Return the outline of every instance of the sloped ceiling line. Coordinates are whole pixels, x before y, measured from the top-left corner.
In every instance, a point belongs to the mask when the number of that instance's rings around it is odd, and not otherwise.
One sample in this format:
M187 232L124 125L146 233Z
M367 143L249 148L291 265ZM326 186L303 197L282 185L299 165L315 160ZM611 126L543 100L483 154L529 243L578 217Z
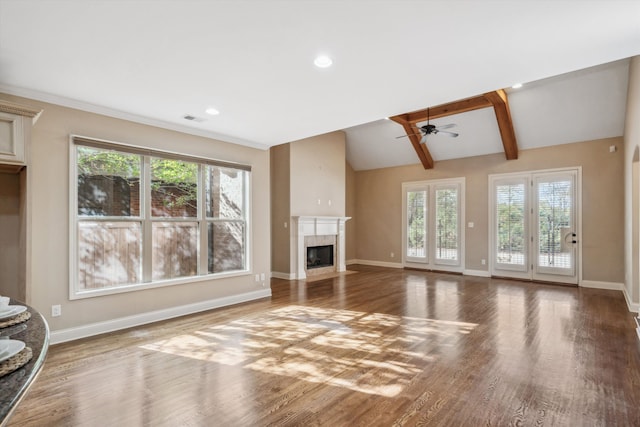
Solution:
M502 89L474 97L461 100L391 117L389 119L402 125L425 169L432 169L435 164L426 144L420 144L421 136L417 123L425 121L484 108L493 107L500 132L505 153L507 160L513 160L518 158L518 149L506 92Z

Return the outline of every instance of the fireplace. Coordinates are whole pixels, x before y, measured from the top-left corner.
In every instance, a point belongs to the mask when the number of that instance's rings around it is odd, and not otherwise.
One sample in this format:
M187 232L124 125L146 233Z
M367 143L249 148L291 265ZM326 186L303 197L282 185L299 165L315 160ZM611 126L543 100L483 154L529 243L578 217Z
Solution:
M310 274L315 276L330 273L346 271L345 258L345 222L351 217L326 217L292 216L292 231L291 262L294 270L291 279L304 279ZM328 249L321 249L319 254L317 247L332 247ZM310 258L315 265L308 265ZM330 251L329 255L325 251ZM319 260L324 257L324 261Z
M306 266L307 270L317 268L330 267L334 265L334 245L323 245L321 246L317 246L307 247L307 261Z

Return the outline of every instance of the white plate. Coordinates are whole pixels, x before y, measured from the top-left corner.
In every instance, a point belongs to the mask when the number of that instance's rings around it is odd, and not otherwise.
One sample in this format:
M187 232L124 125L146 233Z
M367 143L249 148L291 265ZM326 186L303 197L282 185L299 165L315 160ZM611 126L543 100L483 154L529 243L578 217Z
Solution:
M21 341L17 340L0 340L0 363L12 357L24 349L25 343Z
M25 306L17 305L10 305L6 311L4 311L0 312L0 319L3 319L15 316L27 310Z

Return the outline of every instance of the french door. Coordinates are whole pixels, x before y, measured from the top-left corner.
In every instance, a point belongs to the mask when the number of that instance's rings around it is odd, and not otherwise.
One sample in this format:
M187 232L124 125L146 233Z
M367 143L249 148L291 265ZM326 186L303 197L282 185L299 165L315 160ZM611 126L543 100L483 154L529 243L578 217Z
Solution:
M407 183L403 183L403 266L448 271L462 271L464 264L464 231L463 227L464 221L464 178Z
M516 174L490 175L490 214L491 218L490 235L490 271L492 275L525 279L574 284L578 284L579 268L579 231L580 205L579 201L580 169L567 169Z

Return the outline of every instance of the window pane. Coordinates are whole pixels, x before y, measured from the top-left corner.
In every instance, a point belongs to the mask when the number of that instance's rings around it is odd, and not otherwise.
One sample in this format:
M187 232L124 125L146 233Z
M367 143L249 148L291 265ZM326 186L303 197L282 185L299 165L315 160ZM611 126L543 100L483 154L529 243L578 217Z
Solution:
M216 222L208 224L208 269L209 273L245 270L245 229L244 222L238 221L229 221L227 222Z
M85 216L140 216L140 156L132 154L81 146L77 146L77 173L78 215Z
M436 200L436 251L435 255L438 260L458 260L458 192L456 188L448 188L446 189L437 189L435 194Z
M572 196L572 182L568 180L551 182L539 182L538 187L538 232L539 246L538 261L540 266L549 267L572 268L572 247L563 240L571 232Z
M197 182L198 164L179 160L151 158L151 173L152 177L151 188L151 208L153 217L166 217L193 218L197 217Z
M138 283L141 281L141 224L137 222L95 222L81 221L78 227L78 278L80 290L99 289L108 288Z
M152 228L152 264L153 268L152 275L152 280L161 280L182 277L193 276L197 274L198 234L198 222L154 222Z
M426 191L407 191L407 256L414 257L426 257L426 250L425 246L426 240L426 230L425 226L426 216Z
M244 192L245 172L240 170L221 168L219 167L207 166L206 180L207 208L206 217L213 218L238 219L244 217Z
M525 184L505 184L496 186L497 214L497 235L496 262L502 264L521 265L525 265L525 219L524 214L525 192Z

